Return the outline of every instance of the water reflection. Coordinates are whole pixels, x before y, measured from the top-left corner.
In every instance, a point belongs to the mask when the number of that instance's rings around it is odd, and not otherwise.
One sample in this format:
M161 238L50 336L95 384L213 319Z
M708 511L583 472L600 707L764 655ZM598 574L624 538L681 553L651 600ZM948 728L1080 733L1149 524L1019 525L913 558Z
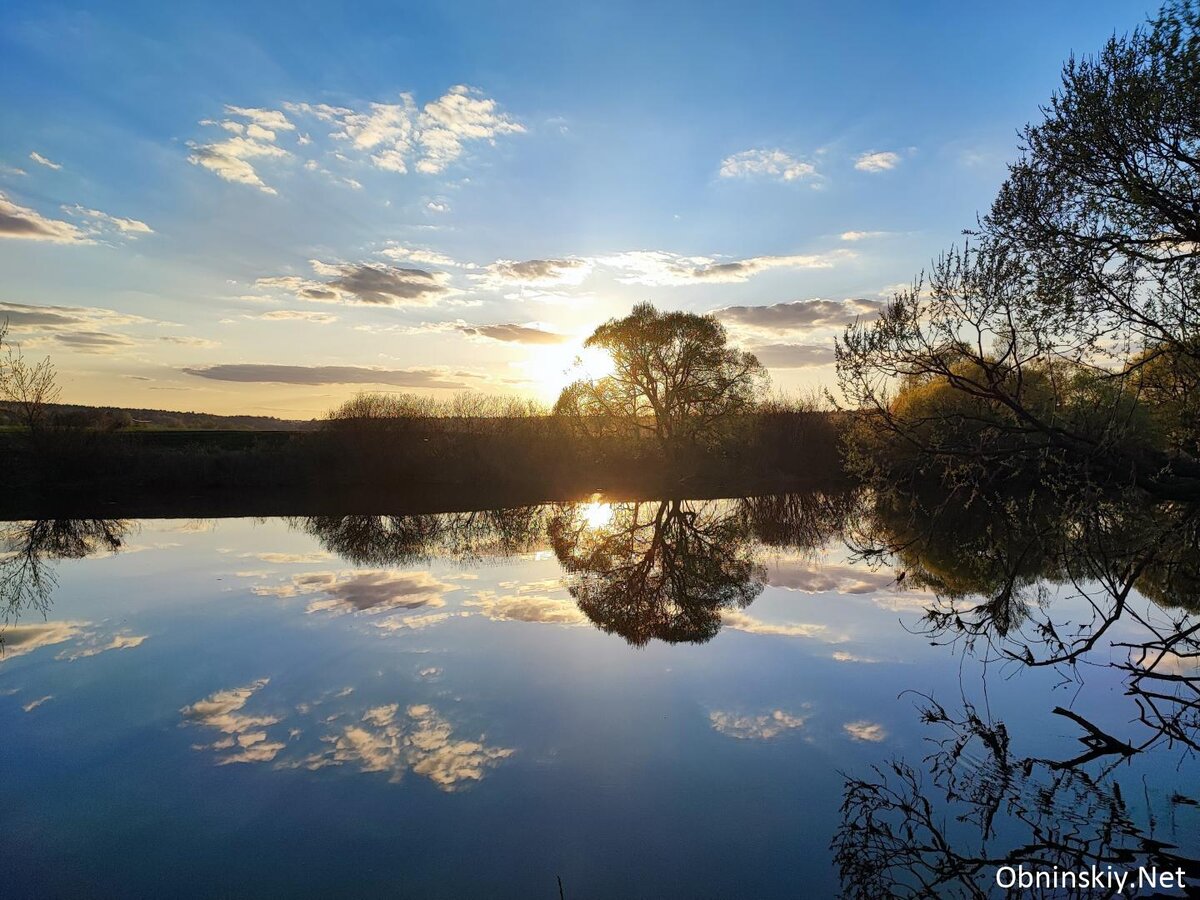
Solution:
M906 629L963 657L959 697L923 696L918 715L936 734L931 755L878 760L904 729L876 708L854 710L851 691L832 729L844 745L872 754L874 769L846 773L840 825L831 826L835 859L847 896L982 896L1000 864L1071 868L1140 865L1194 870L1194 863L1157 824L1196 807L1190 789L1153 796L1131 773L1168 772L1200 747L1200 513L1190 504L1150 504L1135 494L965 496L894 492L763 496L729 500L672 499L618 502L596 497L579 502L446 514L325 516L289 519L291 529L314 537L324 551L240 553L268 565L301 565L252 584L246 594L300 603L308 612L406 635L459 618L594 627L634 645L710 642L725 627L758 634L832 638L817 625L757 621L749 612L768 586L832 595L822 608L828 615L860 594L896 600ZM206 685L171 705L206 760L302 771L338 768L397 780L414 776L452 792L519 765L527 746L510 731L490 738L456 707L460 693L407 694L385 679L369 699L311 692L283 701L279 670L255 661L253 669ZM56 643L64 661L139 645L147 636L105 630L86 621L18 623L19 615L49 611L57 561L128 550L128 522L91 519L11 523L4 527L0 582L9 655ZM820 740L823 710L820 698L794 694L789 682L750 706L737 696L715 697L705 708L705 729L749 746ZM1054 699L1041 681L1022 699L1026 714L1057 722L1068 749L1028 750L1041 736L1022 732L1023 719L993 717L986 703L968 699L997 667L1005 678L1044 671L1072 688ZM502 558L556 560L559 568L524 581L492 583L462 599L471 567ZM849 662L879 663L888 646L857 656L844 644L833 655L830 692L864 690ZM412 667L427 688L442 677L442 659L424 658ZM54 697L40 688L26 706L33 711Z
M57 582L52 563L64 559L79 559L102 552L116 553L122 548L132 527L128 521L116 519L43 519L0 523L0 612L6 624L13 622L25 611L30 610L45 614L49 609Z
M1106 673L1119 675L1130 704L1127 720L1142 727L1132 739L1112 734L1073 710L1057 706L1051 711L1077 733L1078 752L1061 759L1015 755L1016 735L963 698L954 714L931 697L920 703L922 721L944 731L935 741L936 751L916 765L897 758L875 768L872 776L847 778L840 826L833 844L846 896L987 896L1002 864L1044 871L1127 870L1141 866L1200 875L1200 864L1154 834L1155 821L1172 821L1179 807L1195 807L1196 800L1178 791L1134 810L1122 790L1119 771L1132 759L1152 752L1167 766L1170 753L1189 755L1200 749L1200 623L1196 624L1198 573L1197 506L1150 502L1136 494L926 496L898 492L865 502L851 538L862 556L891 562L908 585L926 592L922 619L913 625L935 643L951 645L980 660L983 680L992 667L1050 670L1076 690L1070 705L1085 702L1087 683ZM1118 891L1107 883L1056 883L1036 896L1109 896Z
M1122 891L1112 878L1123 873L1134 883L1138 866L1165 872L1183 871L1189 883L1200 873L1200 863L1153 835L1155 813L1170 819L1179 807L1195 806L1196 801L1176 791L1149 818L1126 797L1110 766L1091 771L1079 760L1066 762L1019 756L1012 751L1012 738L1003 721L990 721L969 703L954 715L928 697L920 709L924 720L942 731L934 739L935 750L917 766L895 759L873 768L870 778L850 777L845 786L841 823L832 844L845 898L902 897L992 897L1001 866L1022 867L1033 872L1073 874L1020 893L1024 896L1077 897L1136 895L1140 890ZM1094 871L1104 880L1091 880Z
M857 530L858 547L865 556L890 558L912 586L925 589L929 595L919 627L935 642L961 646L965 651L1030 668L1052 668L1080 684L1091 667L1102 665L1122 671L1139 720L1148 729L1136 746L1142 751L1161 741L1200 751L1200 624L1193 615L1199 609L1200 507L1173 503L1151 504L1135 494L1053 497L973 496L969 503L910 495L875 498ZM1084 614L1066 619L1058 608L1067 603Z
M403 566L441 558L470 563L493 557L508 557L530 552L545 546L546 506L526 506L512 508L439 514L318 516L292 520L295 526L316 537L325 548L343 559L360 565Z
M215 735L212 742L193 744L191 749L212 754L217 765L272 764L275 769L302 769L311 771L343 766L359 772L385 774L390 782L399 782L408 770L428 779L442 791L453 792L482 779L486 771L514 754L515 750L488 745L482 736L473 741L457 737L449 721L429 704L408 704L402 711L400 702L369 707L359 715L346 709L328 716L323 708L318 715L313 711L327 702L349 697L354 691L348 688L302 704L288 713L247 710L271 679L262 678L245 685L216 692L180 710L185 722ZM311 729L320 733L318 749L308 748L297 740Z
M464 564L551 550L564 568L567 587L580 612L600 629L641 647L651 641L704 643L716 635L724 623L742 621L737 615L761 593L767 577L763 554L769 549L815 551L837 535L854 506L853 494L778 495L734 500L701 501L677 499L606 503L597 497L583 502L473 512L402 516L325 516L295 520L296 526L315 536L331 553L362 566L407 566L443 557ZM566 621L572 617L556 605L549 620Z
M631 645L642 646L654 638L668 643L705 642L720 632L723 610L744 609L762 592L766 570L757 560L746 520L725 503L669 500L613 505L603 524L590 506L573 504L560 508L550 520L548 531L551 545L568 576L568 590L584 614L601 630L623 636Z

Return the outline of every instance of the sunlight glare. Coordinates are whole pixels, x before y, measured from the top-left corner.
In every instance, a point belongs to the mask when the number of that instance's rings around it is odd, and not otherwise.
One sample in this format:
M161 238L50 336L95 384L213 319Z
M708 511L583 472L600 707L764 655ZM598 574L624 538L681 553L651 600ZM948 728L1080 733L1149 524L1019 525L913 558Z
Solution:
M577 380L584 379L595 381L612 373L615 367L611 356L605 351L594 348L582 348L576 344L563 346L538 348L525 360L518 364L536 386L537 393L550 402L556 400L563 388Z
M601 530L610 524L614 515L613 505L593 500L584 507L582 513L586 527L590 530Z

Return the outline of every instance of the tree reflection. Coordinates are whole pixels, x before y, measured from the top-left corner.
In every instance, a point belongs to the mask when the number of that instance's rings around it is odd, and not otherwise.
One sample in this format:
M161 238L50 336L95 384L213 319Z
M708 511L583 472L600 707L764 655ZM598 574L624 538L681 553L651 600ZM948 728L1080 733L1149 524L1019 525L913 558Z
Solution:
M1090 773L1085 765L1111 755L1119 759L1132 752L1079 717L1058 709L1086 729L1085 743L1113 745L1068 762L1014 756L1005 723L988 721L969 703L955 716L928 698L921 709L925 722L945 730L933 753L923 761L932 781L900 759L873 768L871 778L848 778L843 792L842 822L832 843L845 897L992 897L999 867L1020 865L1041 871L1135 870L1139 866L1167 871L1184 870L1188 881L1200 873L1200 861L1187 858L1139 826L1109 766ZM1061 885L1021 893L1025 896L1086 897L1115 896L1115 886ZM1164 801L1173 809L1196 801L1176 793Z
M437 514L320 516L293 520L294 524L318 539L324 548L353 563L374 566L405 565L447 557L466 564L490 557L507 557L530 552L545 546L545 508L540 505L513 508Z
M922 706L923 719L947 732L921 768L899 760L874 768L872 777L847 779L840 827L833 844L846 896L979 897L991 894L998 866L1022 864L1035 870L1151 866L1200 874L1200 866L1153 836L1153 809L1148 830L1134 821L1115 775L1119 764L1147 751L1200 751L1200 626L1197 622L1200 508L1191 504L1149 502L1141 493L1082 490L1025 494L885 492L867 497L848 536L862 555L892 561L906 584L929 592L919 629L936 643L949 643L1007 668L1049 668L1081 686L1096 666L1119 670L1143 731L1128 741L1110 735L1072 710L1056 707L1053 711L1079 728L1081 751L1067 759L1015 758L1005 723L989 721L966 701L955 715L930 698ZM1109 896L1115 892L1058 886L1045 896ZM1177 794L1169 803L1195 805L1195 801Z
M773 495L730 501L659 500L613 503L599 501L445 514L324 516L293 520L296 525L317 538L326 549L359 565L400 566L442 558L468 563L523 554L550 546L566 571L569 592L589 619L606 632L619 634L638 647L655 638L672 643L708 641L720 631L722 610L744 608L763 590L766 570L759 560L764 546L810 549L821 547L837 535L854 504L852 494Z
M898 494L874 498L856 532L856 546L863 554L889 557L910 585L930 591L920 629L937 643L950 643L1029 668L1053 667L1071 679L1082 681L1083 663L1121 668L1141 721L1151 730L1136 746L1144 749L1161 740L1200 750L1200 625L1197 621L1200 507L1191 504L1151 503L1135 493L1078 492L1066 497L1035 493L1019 497L973 494L966 503L953 496L936 497Z
M129 521L116 519L41 519L0 523L0 607L5 625L15 621L23 611L32 610L46 615L57 581L51 562L63 559L79 559L101 552L118 552L131 528Z
M652 638L671 643L708 641L720 631L722 610L747 607L763 589L767 572L756 557L749 525L729 504L716 501L664 500L611 505L607 521L600 523L583 503L561 507L549 522L550 543L568 575L568 589L583 613L604 632L619 634L634 646L645 646Z

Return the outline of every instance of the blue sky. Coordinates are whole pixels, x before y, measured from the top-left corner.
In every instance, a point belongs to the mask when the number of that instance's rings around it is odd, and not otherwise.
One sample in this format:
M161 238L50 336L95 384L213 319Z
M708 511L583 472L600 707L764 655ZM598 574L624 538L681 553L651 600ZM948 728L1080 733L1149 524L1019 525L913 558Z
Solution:
M891 286L909 280L987 207L1017 146L1017 131L1048 100L1068 53L1088 53L1144 20L1151 8L1140 3L668 4L294 4L238 3L8 4L0 23L0 272L0 312L28 355L50 354L60 370L65 401L294 416L316 415L360 389L516 393L552 399L581 341L597 324L645 299L665 308L718 313L738 343L759 352L781 391L832 381L831 340L850 317L872 314Z

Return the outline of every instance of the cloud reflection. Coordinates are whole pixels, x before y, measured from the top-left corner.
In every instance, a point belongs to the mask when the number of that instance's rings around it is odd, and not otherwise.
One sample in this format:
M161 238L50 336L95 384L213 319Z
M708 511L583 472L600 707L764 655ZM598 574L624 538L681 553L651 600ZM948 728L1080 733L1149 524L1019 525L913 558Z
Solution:
M396 572L387 570L359 570L350 573L327 571L301 573L291 577L290 581L277 585L258 585L251 590L257 595L287 598L318 593L323 594L324 598L311 600L305 609L308 613L323 612L343 613L358 612L378 612L442 607L445 603L442 594L460 589L455 585L442 581L425 571Z
M280 722L278 717L267 715L248 715L242 711L251 697L269 683L270 678L263 678L240 687L215 692L208 697L182 709L184 717L197 725L218 731L225 736L207 745L194 745L194 750L217 750L217 765L272 761L284 747L284 743L269 740L265 729Z
M887 737L887 732L883 725L863 720L843 724L843 730L855 741L876 743L881 742Z
M798 716L778 709L768 713L754 716L738 715L730 712L718 711L711 712L709 717L713 728L724 735L743 740L770 740L788 731L803 728L807 720L807 716Z
M389 782L399 782L408 770L432 781L442 791L453 792L482 779L487 770L514 753L513 749L487 746L481 737L477 740L455 739L451 724L432 707L424 704L409 705L401 718L398 702L369 708L358 721L322 738L328 748L298 760L281 762L278 767L317 770L332 766L348 766L360 772L387 774Z

